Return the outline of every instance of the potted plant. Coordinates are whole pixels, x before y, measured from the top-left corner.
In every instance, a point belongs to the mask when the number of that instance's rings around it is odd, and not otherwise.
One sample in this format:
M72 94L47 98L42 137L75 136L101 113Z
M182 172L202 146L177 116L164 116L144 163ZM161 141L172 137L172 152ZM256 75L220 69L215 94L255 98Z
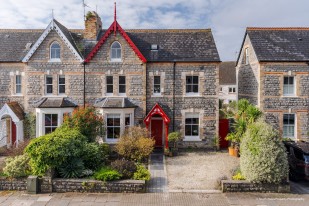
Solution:
M171 150L171 151L173 155L177 155L178 153L178 149L177 144L180 139L181 135L179 132L173 132L169 134L168 137L168 141L170 142L171 148L170 146Z

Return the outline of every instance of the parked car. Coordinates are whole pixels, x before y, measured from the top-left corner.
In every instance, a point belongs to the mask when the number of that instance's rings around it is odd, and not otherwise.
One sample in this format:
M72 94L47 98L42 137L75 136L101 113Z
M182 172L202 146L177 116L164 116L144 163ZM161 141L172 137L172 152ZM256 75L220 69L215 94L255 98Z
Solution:
M299 141L300 142L288 141L284 141L284 144L287 150L289 166L289 174L290 180L292 180L297 181L302 179L309 180L309 142Z

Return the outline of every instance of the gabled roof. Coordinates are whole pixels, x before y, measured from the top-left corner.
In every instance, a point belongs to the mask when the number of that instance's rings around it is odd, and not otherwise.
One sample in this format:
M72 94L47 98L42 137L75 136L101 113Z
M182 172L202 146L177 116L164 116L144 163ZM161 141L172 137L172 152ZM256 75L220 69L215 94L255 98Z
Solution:
M236 69L235 64L237 64L233 61L229 61L227 62L221 62L219 68L219 85L236 85Z
M103 98L99 99L95 102L94 107L101 108L134 108L138 106L136 105L129 100L128 98L116 97L106 97L108 98Z
M286 28L266 28L248 27L246 31L245 37L248 35L258 59L258 61L263 62L305 62L309 61L309 28L301 28L297 27L293 28L288 27Z
M77 107L77 105L69 99L67 98L51 97L53 98L42 98L35 106L35 108L62 108L73 107Z
M66 45L71 51L75 56L77 58L82 62L83 60L82 56L78 50L75 43L73 38L67 28L54 19L53 19L35 43L31 48L23 59L22 61L24 62L28 62L28 61L38 48L41 44L43 41L52 30L55 30L65 43Z
M85 60L85 62L90 62L90 61L96 54L107 39L112 33L112 32L116 33L118 31L123 37L127 42L135 53L140 59L143 63L146 63L147 61L146 59L127 34L121 27L115 19L114 21L109 28L100 39L96 45L94 47Z

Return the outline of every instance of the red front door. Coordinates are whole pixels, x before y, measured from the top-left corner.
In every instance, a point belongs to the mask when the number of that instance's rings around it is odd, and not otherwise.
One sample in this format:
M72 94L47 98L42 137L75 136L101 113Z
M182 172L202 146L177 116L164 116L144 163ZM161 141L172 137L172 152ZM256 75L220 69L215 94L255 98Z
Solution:
M163 128L163 120L157 120L153 119L152 121L151 119L151 135L155 140L155 146L158 147L162 147Z
M14 145L16 141L16 125L12 120L12 145Z

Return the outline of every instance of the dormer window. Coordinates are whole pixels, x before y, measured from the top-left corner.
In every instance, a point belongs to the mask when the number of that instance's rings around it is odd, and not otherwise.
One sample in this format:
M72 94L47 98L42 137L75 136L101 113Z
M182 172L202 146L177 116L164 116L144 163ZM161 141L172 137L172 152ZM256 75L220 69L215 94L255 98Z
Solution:
M121 60L121 46L119 42L114 42L111 46L111 61L120 62Z
M60 46L57 42L53 42L50 47L50 60L53 61L60 61L60 50L61 50Z

